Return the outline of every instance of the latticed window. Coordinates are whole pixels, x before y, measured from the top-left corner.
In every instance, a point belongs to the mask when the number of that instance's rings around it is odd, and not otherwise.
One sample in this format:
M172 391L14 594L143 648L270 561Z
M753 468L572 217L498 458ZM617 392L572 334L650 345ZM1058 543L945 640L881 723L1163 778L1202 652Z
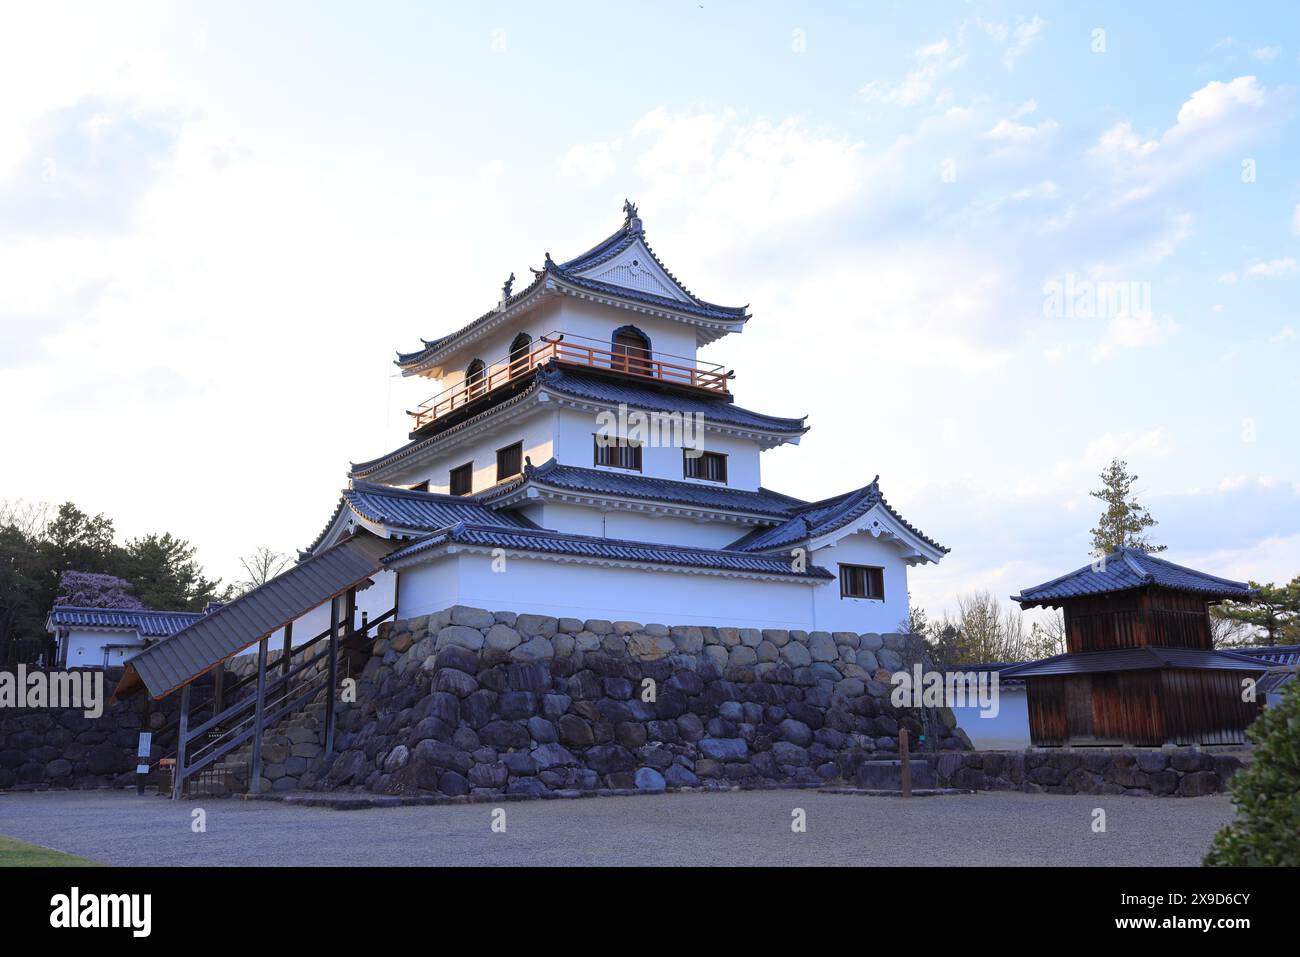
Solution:
M450 470L449 490L451 495L467 495L471 493L473 481L473 465L472 461Z
M851 598L884 599L883 567L840 564L841 598Z
M710 452L704 452L694 456L684 451L684 474L686 478L704 480L723 483L727 483L727 457L724 453Z
M497 482L518 474L522 471L523 463L522 441L503 448L497 451Z
M594 465L638 471L642 471L642 446L638 443L615 437L596 435L593 437L594 447Z

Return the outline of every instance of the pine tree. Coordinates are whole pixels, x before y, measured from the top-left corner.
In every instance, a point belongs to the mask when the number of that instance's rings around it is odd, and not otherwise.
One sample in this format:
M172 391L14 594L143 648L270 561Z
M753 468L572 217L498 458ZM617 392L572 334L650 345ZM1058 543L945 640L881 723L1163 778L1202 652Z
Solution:
M1255 635L1262 632L1266 645L1287 644L1300 641L1300 574L1287 584L1280 586L1271 584L1261 585L1251 581L1251 586L1259 590L1259 595L1249 602L1226 602L1211 609L1211 615L1215 618L1259 630Z
M1162 552L1166 546L1153 543L1142 534L1145 530L1158 524L1146 509L1138 503L1133 495L1133 487L1139 476L1127 472L1127 462L1114 458L1111 463L1099 476L1103 484L1101 489L1090 491L1090 495L1106 503L1106 508L1091 533L1093 555L1099 557L1112 553L1122 547L1130 547L1149 552Z

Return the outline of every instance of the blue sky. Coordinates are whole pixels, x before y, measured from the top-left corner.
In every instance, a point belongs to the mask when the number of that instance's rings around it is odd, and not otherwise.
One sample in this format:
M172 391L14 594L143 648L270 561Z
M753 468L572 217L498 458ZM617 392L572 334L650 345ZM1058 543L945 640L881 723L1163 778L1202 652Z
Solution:
M748 331L710 346L706 357L736 368L738 401L771 414L811 416L804 443L765 455L765 484L806 498L832 494L880 476L887 497L953 554L912 577L917 599L936 614L971 587L1007 594L1082 563L1097 509L1086 493L1111 455L1128 458L1173 559L1232 576L1274 580L1300 573L1300 450L1294 422L1300 394L1300 130L1300 10L1293 5L978 4L690 4L248 4L6 7L0 22L0 387L4 496L74 502L115 516L127 535L165 528L194 540L211 569L229 577L256 544L288 550L309 542L329 515L350 460L365 460L401 442L406 416L428 389L393 377L392 352L462 325L494 302L504 276L584 249L618 226L624 196L638 201L652 245L698 295L752 306ZM1127 297L1053 313L1048 291L1068 284Z

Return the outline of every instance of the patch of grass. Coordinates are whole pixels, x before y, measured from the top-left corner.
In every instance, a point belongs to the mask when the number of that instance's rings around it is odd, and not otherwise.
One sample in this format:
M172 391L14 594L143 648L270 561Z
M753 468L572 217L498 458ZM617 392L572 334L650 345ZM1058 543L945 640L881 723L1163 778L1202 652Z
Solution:
M0 835L0 868L7 867L99 867L104 865L88 859L68 854L63 852Z

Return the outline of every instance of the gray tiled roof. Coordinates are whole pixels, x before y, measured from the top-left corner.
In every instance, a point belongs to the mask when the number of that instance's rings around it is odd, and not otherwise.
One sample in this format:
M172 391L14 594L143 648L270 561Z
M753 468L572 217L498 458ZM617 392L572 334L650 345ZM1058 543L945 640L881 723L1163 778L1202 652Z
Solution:
M519 478L484 492L478 497L485 502L491 502L526 485L534 484L572 492L624 497L634 499L692 506L703 509L743 512L783 519L792 508L805 504L801 501L766 489L752 490L737 489L722 485L708 485L559 464L552 459L540 466L527 468Z
M588 536L537 529L510 529L461 523L420 540L394 553L386 560L386 564L393 564L449 542L620 561L778 575L794 578L830 579L834 576L822 567L812 566L803 571L796 571L789 560L778 556L755 555L731 550L668 545Z
M1011 598L1025 607L1059 604L1061 600L1120 592L1151 585L1200 594L1210 598L1247 599L1256 592L1248 584L1222 578L1181 566L1134 548L1125 547L1118 550L1093 563L1045 583L1025 589Z
M629 217L621 228L591 249L563 263L555 263L548 255L542 270L535 272L535 279L525 288L453 333L431 340L422 340L423 348L407 353L398 353L396 364L401 367L413 365L442 349L448 344L534 292L549 276L583 289L658 306L707 319L729 322L743 322L749 318L746 306L737 307L723 306L700 299L692 294L668 269L645 241L640 219ZM684 301L579 276L580 272L618 255L639 239L643 241L651 257L688 299Z
M343 492L343 497L358 515L391 528L420 531L434 531L462 522L523 528L531 527L528 522L509 512L494 510L480 503L475 497L450 495L403 489L356 480L351 487Z
M363 477L437 444L443 437L490 416L506 405L522 402L542 389L572 398L616 406L621 403L638 410L702 415L706 422L745 429L765 434L791 437L801 435L808 430L804 418L789 418L767 415L737 406L725 396L714 397L677 390L657 388L653 385L583 373L549 363L528 374L535 378L524 392L501 391L502 402L487 405L483 410L467 419L447 415L445 427L419 436L389 453L367 461L351 464L350 475Z
M547 365L539 369L543 385L549 390L581 399L587 399L616 405L622 403L638 410L700 414L708 421L768 433L787 435L799 435L807 431L805 417L789 418L767 415L736 406L729 397L711 396L668 388L659 388L648 381L644 384L632 378L608 377L597 374L587 374L563 367Z
M209 613L130 659L115 694L127 693L141 681L153 698L161 697L304 614L381 570L383 558L398 544L363 532L343 541L286 570L264 584Z
M1268 666L1246 656L1230 652L1185 648L1164 648L1142 647L1093 652L1068 653L1033 662L1016 665L999 672L1003 678L1018 678L1172 668L1180 669L1261 672Z
M866 486L828 499L802 505L792 509L790 516L784 523L771 528L755 530L733 543L731 547L748 551L767 551L792 546L835 531L853 522L879 504L902 525L926 543L945 553L949 550L914 527L889 505L880 492L877 477Z
M338 505L323 529L304 553L312 553L325 538L344 509L350 509L360 517L403 533L428 533L465 521L509 527L533 527L524 517L508 511L489 508L473 496L458 496L407 489L354 479L350 488L343 490Z
M1257 692L1264 694L1278 693L1284 686L1296 681L1296 670L1300 663L1300 644L1231 649L1236 653L1253 659L1271 668L1290 668L1291 672L1276 672L1265 675L1257 682Z
M47 626L131 630L145 637L161 637L171 635L204 616L202 613L163 611L148 609L108 609L66 605L55 605L47 617Z

